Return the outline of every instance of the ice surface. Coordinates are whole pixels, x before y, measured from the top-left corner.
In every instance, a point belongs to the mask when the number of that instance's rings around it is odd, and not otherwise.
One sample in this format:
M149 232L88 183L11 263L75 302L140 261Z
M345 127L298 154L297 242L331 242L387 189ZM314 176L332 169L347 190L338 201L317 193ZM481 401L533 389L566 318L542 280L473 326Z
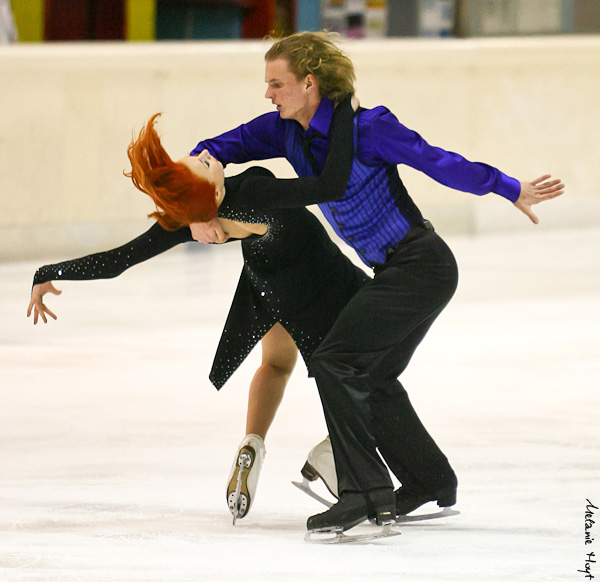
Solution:
M325 429L316 388L299 362L267 442L267 455L255 504L250 514L233 528L225 500L225 482L236 448L243 435L248 384L258 360L256 351L219 394L208 383L207 375L242 262L237 247L201 251L173 251L110 281L60 283L64 295L47 300L60 319L34 327L25 315L35 263L0 264L0 578L1 582L266 581L540 581L585 580L585 560L590 550L600 557L600 511L596 511L592 545L584 545L586 499L600 505L600 230L557 232L533 228L529 234L447 239L459 261L461 279L457 295L423 342L403 379L417 410L457 471L460 481L457 517L402 525L402 535L366 545L322 546L304 543L305 519L323 508L292 486L310 448L324 437ZM591 573L600 578L600 564L590 563Z

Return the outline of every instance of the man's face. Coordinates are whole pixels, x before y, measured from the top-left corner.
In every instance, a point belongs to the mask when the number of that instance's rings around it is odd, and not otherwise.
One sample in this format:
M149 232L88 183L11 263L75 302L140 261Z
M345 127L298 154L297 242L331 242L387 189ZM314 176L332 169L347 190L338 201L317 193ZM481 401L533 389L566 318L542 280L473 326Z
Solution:
M265 97L270 100L276 105L282 119L293 119L301 123L306 129L320 102L318 87L312 74L302 79L298 80L294 74L290 71L288 61L283 58L266 62L265 82L268 86Z

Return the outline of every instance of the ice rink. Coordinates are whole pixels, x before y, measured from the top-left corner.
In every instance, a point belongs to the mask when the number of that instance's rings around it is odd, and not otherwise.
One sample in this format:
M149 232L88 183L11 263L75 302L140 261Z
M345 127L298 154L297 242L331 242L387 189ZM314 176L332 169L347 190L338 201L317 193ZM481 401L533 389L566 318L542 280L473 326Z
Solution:
M243 435L248 384L259 359L257 349L219 394L208 383L207 375L242 263L237 242L220 249L177 249L129 271L113 281L57 283L63 294L47 301L60 319L35 327L25 316L33 273L40 263L0 264L0 578L1 582L50 581L54 582L363 581L582 581L600 578L600 563L585 560L592 551L600 562L600 510L595 510L586 546L585 514L588 501L600 507L600 230L556 231L532 226L526 233L471 237L445 237L457 256L461 278L457 294L419 349L402 380L416 408L455 468L459 479L458 516L403 525L400 536L371 543L330 546L305 543L305 518L323 508L292 486L310 448L326 435L316 388L299 362L267 442L267 455L254 507L234 528L225 501L225 483L238 443Z

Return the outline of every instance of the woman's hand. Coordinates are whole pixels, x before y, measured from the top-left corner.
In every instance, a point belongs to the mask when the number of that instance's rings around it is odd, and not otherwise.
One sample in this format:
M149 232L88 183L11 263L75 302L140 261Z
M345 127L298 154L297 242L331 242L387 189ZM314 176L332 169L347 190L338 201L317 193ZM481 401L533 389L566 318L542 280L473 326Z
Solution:
M521 190L519 198L514 203L517 208L527 215L534 224L538 224L539 220L535 214L531 210L532 205L554 198L563 194L564 190L564 186L560 179L548 180L551 176L548 174L540 177L530 182L521 182Z
M210 221L203 223L190 223L190 228L192 236L196 241L207 244L214 243L220 244L225 242L229 239L229 235L223 230L218 218L215 218Z
M59 295L63 292L54 287L51 281L35 285L34 284L31 295L31 299L26 316L29 318L33 310L34 316L34 326L38 321L38 317L41 317L45 324L47 322L46 314L47 314L56 320L57 316L43 303L44 294L51 293L55 295Z

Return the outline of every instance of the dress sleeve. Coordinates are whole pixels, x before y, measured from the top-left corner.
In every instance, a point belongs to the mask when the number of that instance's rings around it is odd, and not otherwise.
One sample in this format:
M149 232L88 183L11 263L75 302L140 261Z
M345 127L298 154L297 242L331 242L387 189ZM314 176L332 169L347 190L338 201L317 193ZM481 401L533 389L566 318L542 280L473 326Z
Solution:
M82 280L107 279L116 277L130 267L134 266L168 250L181 243L193 241L190 229L186 227L173 231L166 231L157 222L145 233L118 248L59 263L44 266L37 270L34 277L33 285L56 280Z
M314 176L291 179L278 179L267 177L249 177L240 186L235 195L235 206L240 209L249 208L256 210L266 210L278 208L292 208L333 201L343 197L351 171L354 148L353 139L353 120L354 112L349 98L334 110L329 150L323 170L318 177Z

